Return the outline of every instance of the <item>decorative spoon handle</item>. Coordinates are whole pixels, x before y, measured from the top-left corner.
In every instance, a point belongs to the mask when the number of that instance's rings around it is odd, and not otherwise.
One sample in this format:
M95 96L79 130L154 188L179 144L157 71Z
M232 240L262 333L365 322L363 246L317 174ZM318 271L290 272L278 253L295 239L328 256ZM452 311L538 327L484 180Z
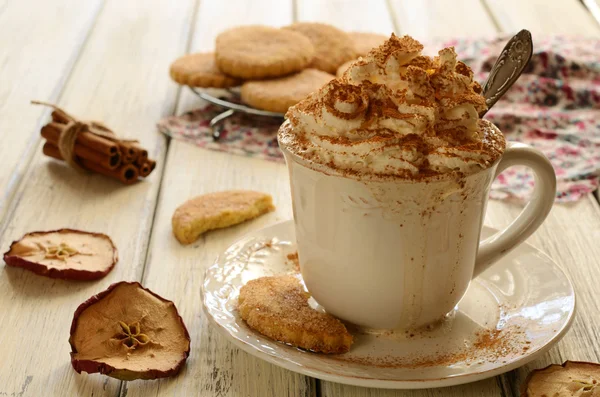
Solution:
M531 33L527 30L523 29L509 40L491 70L487 80L484 85L482 94L485 98L488 109L478 115L482 118L492 106L500 99L519 77L531 58L533 51L533 46Z

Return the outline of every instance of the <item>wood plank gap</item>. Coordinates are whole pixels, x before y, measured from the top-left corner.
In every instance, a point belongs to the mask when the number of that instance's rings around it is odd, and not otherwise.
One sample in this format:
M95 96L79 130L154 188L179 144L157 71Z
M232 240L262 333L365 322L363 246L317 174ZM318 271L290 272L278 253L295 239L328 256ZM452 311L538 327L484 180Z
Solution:
M186 53L190 53L192 48L193 38L196 33L196 23L194 23L196 17L199 11L201 0L196 0L192 14L193 19L190 21L191 27L188 36L187 44L185 49ZM182 91L185 86L178 85L177 90L177 94L171 114L174 115L179 106L180 101L182 97ZM165 155L165 160L168 152L169 146L170 141L171 143L171 137L167 135L167 145ZM162 186L162 174L161 176L161 188ZM158 193L160 198L160 188L159 189ZM164 169L163 174L164 176ZM145 264L144 269L145 271Z
M150 251L150 242L153 236L154 227L157 211L159 207L161 189L162 189L164 177L166 173L166 168L167 154L170 147L171 138L167 137L165 144L165 149L161 158L156 160L162 162L163 166L158 181L159 186L156 192L156 197L157 197L151 216L151 225L148 232L147 243L143 256L142 269L140 277L140 283L144 286L144 279ZM126 397L128 392L127 387L127 381L121 381L114 397ZM177 108L177 103L181 94L181 89L178 87L177 95L171 114L173 114ZM198 0L196 2L196 11L197 7Z
M167 167L167 161L170 145L172 138L167 135L166 147L164 154L162 172L159 181L159 187L157 191L157 200L155 204L154 210L152 213L152 225L149 232L148 243L152 240L156 216L160 203L163 184L163 180L165 176ZM194 4L194 8L191 14L190 25L186 47L186 53L190 52L197 24L195 23L199 10L200 0L196 0ZM147 265L150 252L149 246L148 246L145 253L140 281L144 286ZM170 112L173 116L177 110L182 94L182 88L180 85L177 89L177 96L172 109Z
M600 6L597 0L582 0L583 3L588 10L592 15L598 24L600 24Z
M592 194L589 194L587 198L587 199L591 201L593 207L595 212L600 216L600 202L599 204L600 197L599 199L600 190L598 190Z
M8 183L4 193L4 197L0 202L0 235L3 235L7 226L10 222L19 203L19 199L23 193L23 189L22 185L24 178L32 164L41 139L39 132L41 128L48 120L51 110L49 109L42 113L37 122L22 156L13 169L19 170L12 175ZM49 98L32 98L30 99L44 100L55 103L59 103L62 98L65 88L68 84L73 71L78 63L85 47L94 30L105 5L105 1L102 1L99 5L92 18L89 28L83 36L71 56L72 61L67 63L62 77L57 84Z
M511 371L500 376L496 377L497 384L499 388L502 397L519 397L520 393L515 371Z
M6 0L1 4L0 5L0 16L1 18L2 14L7 7L8 5L8 0Z
M162 167L160 177L158 181L159 186L156 193L157 199L151 216L152 222L149 230L146 249L142 266L142 271L140 277L140 283L144 286L147 265L149 260L150 250L150 243L153 237L155 221L161 198L161 193L163 185L163 181L166 173L166 163L172 137L166 136L165 149L162 158L160 160L164 166ZM193 9L189 23L190 28L189 29L187 41L185 49L187 54L190 52L194 35L196 32L196 23L194 23L197 17L201 0L196 0ZM180 100L182 96L182 88L180 85L177 89L176 98L170 111L170 115L174 115L179 105ZM126 381L121 381L116 396L119 397L126 397L128 392L126 384Z
M292 0L292 21L293 23L298 22L298 0Z
M386 7L388 11L388 14L390 17L392 25L396 34L400 34L400 27L398 23L397 18L394 17L395 13L394 14L394 9L391 3L391 0L386 0Z
M322 390L321 379L315 378L315 396L318 397L322 397Z
M500 32L501 30L500 25L498 21L485 0L481 0L481 3L483 8L489 17L492 22L493 22L494 28L496 32Z

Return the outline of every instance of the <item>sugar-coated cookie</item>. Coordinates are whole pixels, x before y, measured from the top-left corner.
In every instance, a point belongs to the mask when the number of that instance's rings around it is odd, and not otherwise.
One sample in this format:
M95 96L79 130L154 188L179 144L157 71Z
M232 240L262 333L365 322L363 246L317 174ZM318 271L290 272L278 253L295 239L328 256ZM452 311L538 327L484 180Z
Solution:
M294 275L279 275L277 276L263 277L250 281L240 289L240 294L238 300L238 307L241 318L252 328L264 335L276 340L309 350L324 353L344 353L348 351L354 339L341 321L329 314L324 313L311 308L308 302L310 295Z
M299 71L308 66L314 57L314 47L310 40L302 34L288 30L256 25L250 25L233 28L218 35L216 39L216 63L220 70L229 75L244 79L258 79L282 76Z
M302 22L293 24L284 28L285 29L298 32L307 36L315 47L315 56L313 61L311 67L322 70L331 74L335 74L339 66L348 61L357 57L353 42L349 35L336 27L327 24L319 23L308 23Z
M384 43L389 37L381 34L361 32L350 32L348 34L352 40L353 43L358 56L366 56L368 52L374 48L378 47Z
M205 232L210 230L232 226L257 217L275 209L270 195L261 192L241 190L233 190L206 194L190 199L175 210L172 219L172 227L175 237L183 244L191 244Z
M214 53L196 53L186 55L179 58L172 63L170 69L170 76L177 83L194 87L215 88L227 88L241 85L241 80L227 75L220 71L216 66Z
M257 81L250 81L243 84L241 90L241 95L242 101L251 106L260 109L276 112L285 113L289 107L294 105L302 100L312 92L317 90L334 78L334 76L322 71L315 69L306 69L296 74L271 80Z

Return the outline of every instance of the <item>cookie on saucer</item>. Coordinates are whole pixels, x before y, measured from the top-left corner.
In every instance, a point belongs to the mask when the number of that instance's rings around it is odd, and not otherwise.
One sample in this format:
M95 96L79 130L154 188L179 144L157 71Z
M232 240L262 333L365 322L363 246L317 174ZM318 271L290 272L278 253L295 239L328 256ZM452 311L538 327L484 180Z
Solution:
M170 69L170 76L177 83L194 87L213 88L227 88L241 85L242 80L232 77L227 75L220 71L216 66L214 53L197 53L185 55L179 58L172 63Z
M307 36L315 47L315 57L310 67L312 67L332 74L336 73L338 67L357 56L352 40L348 34L333 26L321 23L308 23L303 22L293 24L282 29L298 32Z
M302 70L309 65L314 56L314 46L308 38L297 32L265 26L252 25L233 28L218 35L216 39L216 62L219 69L229 75L244 79L259 79L282 76Z
M311 307L308 301L310 294L305 291L299 279L292 275L276 275L278 276L263 277L250 281L241 288L238 300L238 308L241 318L247 323L249 327L272 339L315 352L332 354L348 352L353 342L353 338L341 321L331 315L317 310Z
M361 32L350 32L348 34L353 42L354 46L358 56L366 56L369 51L374 48L378 47L384 43L389 37L381 34Z
M241 98L243 102L255 108L274 112L285 113L289 107L298 103L312 92L317 90L336 77L334 75L315 69L308 68L296 74L276 79L260 81L249 81L243 84L241 88Z

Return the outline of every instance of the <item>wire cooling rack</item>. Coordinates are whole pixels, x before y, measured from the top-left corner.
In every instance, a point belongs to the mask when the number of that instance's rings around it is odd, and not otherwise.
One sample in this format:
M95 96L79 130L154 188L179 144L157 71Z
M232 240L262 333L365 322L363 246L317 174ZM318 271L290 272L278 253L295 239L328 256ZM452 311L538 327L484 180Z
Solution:
M236 113L243 113L255 116L277 118L283 121L284 117L284 113L270 112L249 107L241 103L239 93L233 90L227 90L228 94L220 97L215 96L208 92L198 88L190 87L193 92L202 99L217 106L227 109L210 120L210 126L212 130L212 135L214 140L219 140L222 129L222 122Z

